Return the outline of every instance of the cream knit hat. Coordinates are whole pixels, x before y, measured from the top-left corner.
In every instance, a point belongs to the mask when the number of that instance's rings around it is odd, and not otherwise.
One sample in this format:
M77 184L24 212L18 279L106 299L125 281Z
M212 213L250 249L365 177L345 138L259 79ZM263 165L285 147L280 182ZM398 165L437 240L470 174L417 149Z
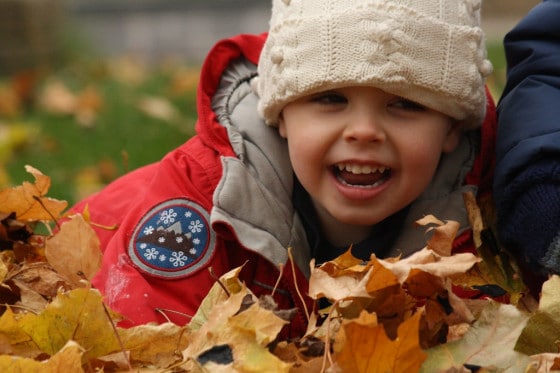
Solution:
M469 129L480 125L485 115L486 103L484 80L492 71L492 66L486 57L484 34L480 27L481 0L273 0L269 34L261 55L258 68L259 76L255 84L260 98L258 110L268 124L275 125L280 112L286 104L303 96L325 90L354 85L376 87L411 100L465 122Z

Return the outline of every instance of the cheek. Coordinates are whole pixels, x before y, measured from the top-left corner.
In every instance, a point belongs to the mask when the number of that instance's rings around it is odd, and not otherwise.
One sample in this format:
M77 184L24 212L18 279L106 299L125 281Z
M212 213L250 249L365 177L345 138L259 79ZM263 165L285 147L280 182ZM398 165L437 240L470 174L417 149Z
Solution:
M318 141L318 136L307 136L303 131L299 131L297 136L291 138L292 132L288 138L288 145L290 161L293 169L300 182L308 189L313 187L321 177L321 173L324 168L325 150L321 141Z
M416 138L407 143L402 144L401 151L402 163L407 167L410 172L420 179L431 179L439 163L442 153L442 141L429 141L433 139Z
M306 141L302 138L296 138L288 141L288 145L290 160L295 171L312 169L310 168L314 165L318 157L317 152L314 146L313 142Z

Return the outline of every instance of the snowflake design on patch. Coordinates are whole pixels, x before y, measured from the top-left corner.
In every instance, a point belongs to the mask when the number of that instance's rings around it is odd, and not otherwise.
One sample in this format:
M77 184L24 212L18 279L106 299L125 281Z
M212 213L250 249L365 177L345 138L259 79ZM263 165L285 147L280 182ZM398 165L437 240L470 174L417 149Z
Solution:
M189 230L193 233L199 233L203 230L201 229L205 226L201 223L201 221L197 219L198 220L192 221L191 221L188 227Z
M172 264L174 267L183 266L184 266L186 260L188 260L188 257L184 255L185 254L181 251L177 252L173 252L169 260Z
M144 257L148 260L152 260L156 259L159 253L159 251L158 250L154 248L149 248L151 249L147 249L144 253Z
M194 201L182 198L177 198L161 202L151 208L145 214L137 224L128 245L127 252L133 264L142 272L154 277L169 279L184 278L209 265L215 251L215 242L216 238L209 222L209 212Z
M168 225L175 222L175 218L177 217L177 213L171 207L171 209L163 211L160 215L159 222L163 222L163 224Z

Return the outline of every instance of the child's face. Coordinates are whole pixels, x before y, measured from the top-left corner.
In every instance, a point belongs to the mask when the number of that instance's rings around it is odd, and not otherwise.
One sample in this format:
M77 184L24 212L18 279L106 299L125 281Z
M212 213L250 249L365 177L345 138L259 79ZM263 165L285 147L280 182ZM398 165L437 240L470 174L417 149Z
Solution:
M306 96L285 106L279 121L279 133L287 139L290 157L295 173L303 186L315 201L337 220L346 224L361 225L374 225L408 205L422 193L433 177L442 153L452 151L459 142L461 130L459 125L446 115L402 98L371 87L348 87Z

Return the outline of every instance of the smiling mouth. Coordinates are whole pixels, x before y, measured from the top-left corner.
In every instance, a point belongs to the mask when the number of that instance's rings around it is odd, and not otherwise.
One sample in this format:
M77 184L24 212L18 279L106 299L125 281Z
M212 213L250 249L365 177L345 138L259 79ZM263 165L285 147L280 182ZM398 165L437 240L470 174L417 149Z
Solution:
M378 186L388 180L391 174L391 169L384 167L377 167L368 165L346 164L342 163L334 166L333 169L334 174L338 181L345 185L366 188L370 188Z

